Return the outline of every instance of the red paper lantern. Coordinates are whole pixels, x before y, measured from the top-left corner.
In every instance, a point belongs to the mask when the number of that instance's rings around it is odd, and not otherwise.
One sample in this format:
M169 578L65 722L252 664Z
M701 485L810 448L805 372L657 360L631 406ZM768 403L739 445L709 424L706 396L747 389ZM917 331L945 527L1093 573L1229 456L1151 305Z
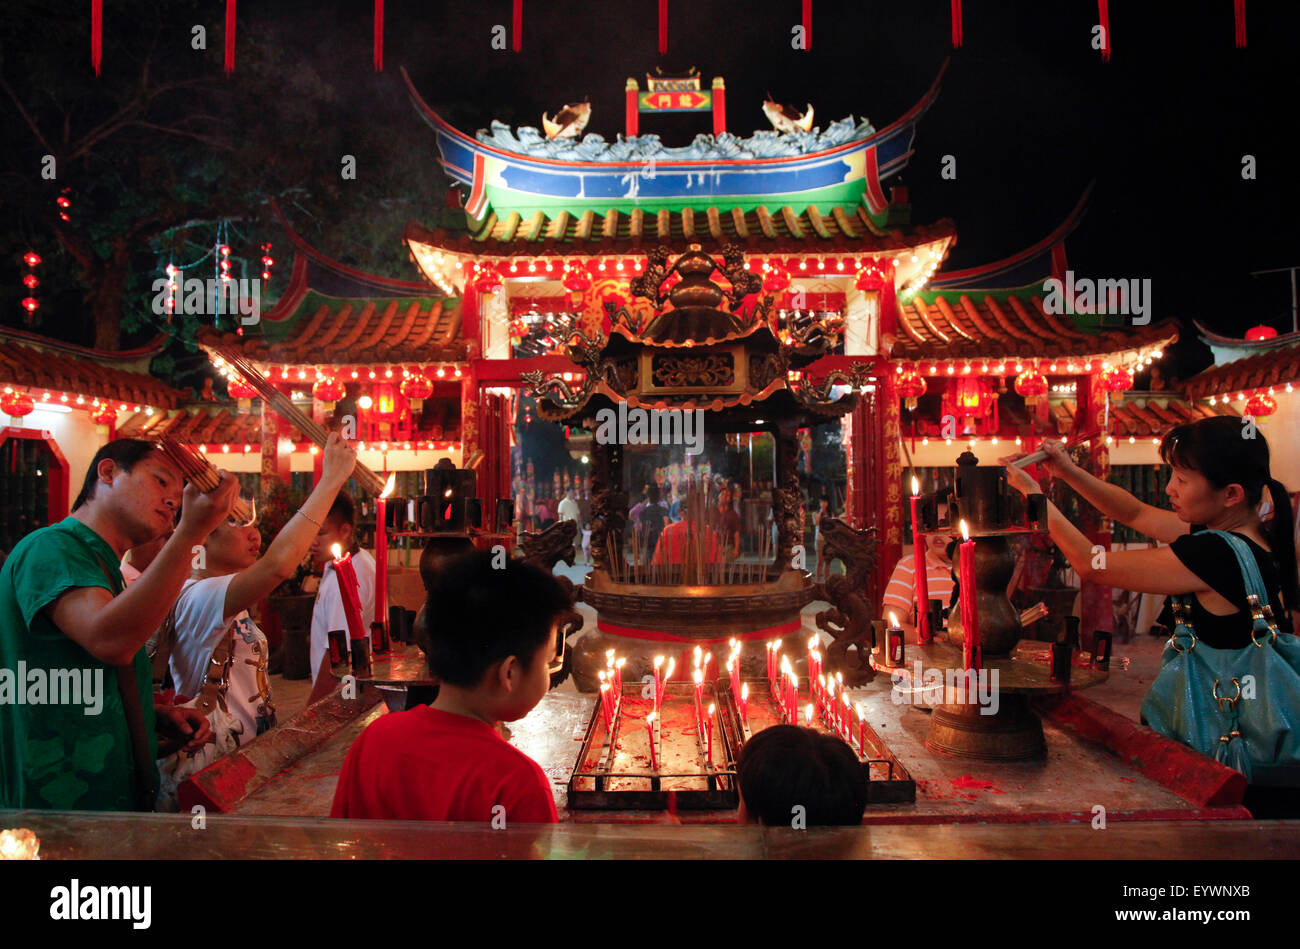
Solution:
M397 412L396 395L396 387L386 382L373 386L372 393L373 414L381 418L392 417Z
M33 251L29 251L24 254L23 261L29 267L34 267L39 265L42 259Z
M582 293L589 289L592 282L590 274L583 266L566 264L562 281L565 288L573 293Z
M1267 325L1258 325L1248 330L1246 334L1246 339L1254 341L1264 340L1276 338L1278 334L1276 329Z
M762 269L763 277L763 290L768 293L778 293L786 289L791 284L791 278L788 272L779 264L772 262L765 262Z
M1047 378L1034 369L1023 371L1016 378L1014 384L1015 391L1022 396L1030 407L1036 407L1040 399L1047 394L1049 388Z
M29 289L35 290L39 285L39 279L33 274L27 274L22 281L23 285Z
M916 409L918 398L927 392L927 382L917 371L910 370L900 375L898 390L904 401L906 407L910 412Z
M494 267L478 264L474 269L473 285L477 291L487 293L494 292L502 286L502 279Z
M117 416L116 412L106 406L91 418L98 425L109 427L115 424Z
M874 264L869 264L858 271L855 280L855 287L860 290L871 290L880 289L883 283L883 271Z
M227 386L227 390L229 397L234 398L242 402L246 402L257 396L257 390L241 377L233 377L228 380Z
M31 397L23 392L14 391L0 395L0 411L15 419L21 419L31 413L34 408L34 403Z
M327 411L333 409L335 403L346 395L346 387L334 377L327 377L316 382L313 386L313 397L324 404Z
M433 393L433 385L422 373L416 372L406 378L400 385L401 392L410 402L413 410L417 412L421 411L423 407L423 401Z
M1104 389L1110 393L1114 402L1121 402L1125 392L1132 388L1134 380L1133 373L1122 367L1115 367L1102 374L1101 381Z
M1264 393L1256 393L1245 404L1246 414L1255 417L1265 417L1275 413L1277 409L1277 403L1272 397Z
M39 301L33 297L26 297L21 302L21 304L29 313L34 311L39 308Z

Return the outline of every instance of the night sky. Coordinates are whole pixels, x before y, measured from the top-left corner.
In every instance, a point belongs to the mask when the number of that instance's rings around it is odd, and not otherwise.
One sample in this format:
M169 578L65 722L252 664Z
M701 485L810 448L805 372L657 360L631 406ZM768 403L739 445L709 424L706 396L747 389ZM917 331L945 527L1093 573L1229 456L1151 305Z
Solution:
M909 186L915 223L953 218L959 239L946 268L965 268L1013 253L1046 235L1066 216L1090 181L1097 184L1087 216L1067 244L1070 265L1081 277L1152 278L1154 316L1185 321L1179 377L1208 363L1208 350L1194 342L1193 318L1236 336L1259 321L1290 328L1290 284L1286 273L1254 278L1249 271L1300 264L1300 195L1293 152L1300 4L1247 3L1248 49L1234 49L1232 0L1167 3L1110 0L1113 57L1105 64L1090 44L1096 0L964 1L964 47L951 49L948 0L897 3L813 1L812 49L791 50L791 26L800 20L799 0L739 3L669 0L669 54L658 57L655 0L601 4L525 0L521 54L490 49L491 28L510 23L510 0L435 2L387 0L384 74L371 69L371 3L240 3L240 28L284 43L286 70L301 56L344 90L338 123L383 122L391 129L391 147L427 153L429 174L439 176L433 137L406 98L398 67L406 66L424 97L456 125L470 133L496 117L511 124L540 125L540 113L589 96L594 110L588 130L612 138L623 130L623 83L660 65L670 72L697 65L704 78L726 78L728 130L741 135L768 126L759 108L767 91L784 104L815 105L819 126L853 113L883 128L916 102L950 56L940 99L920 124L913 157L900 179ZM678 145L710 127L707 113L658 119L642 116L642 128ZM1242 155L1257 158L1257 181L1241 180ZM956 155L958 179L940 178L941 159Z

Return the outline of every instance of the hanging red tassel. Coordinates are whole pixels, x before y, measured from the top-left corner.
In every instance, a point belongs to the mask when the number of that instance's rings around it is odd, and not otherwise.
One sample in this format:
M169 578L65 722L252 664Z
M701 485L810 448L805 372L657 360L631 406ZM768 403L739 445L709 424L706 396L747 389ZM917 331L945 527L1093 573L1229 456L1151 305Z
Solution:
M1237 48L1244 48L1247 44L1246 35L1245 12L1245 0L1234 0L1235 32L1235 44Z
M667 0L658 0L658 50L660 55L666 55L668 42L667 11Z
M227 75L232 75L234 68L236 11L236 0L226 0L225 33L224 70Z
M518 53L521 49L522 31L522 0L513 0L512 17L512 36L513 50Z
M384 0L374 0L373 54L375 71L383 71L383 39L384 17Z
M962 44L962 13L961 0L951 0L951 15L952 47L959 48Z
M101 75L102 49L102 0L91 0L91 55L92 65L96 76Z
M1108 62L1110 58L1111 46L1108 13L1108 0L1098 0L1099 6L1099 21L1102 31L1102 43L1101 52L1103 62Z
M811 48L811 30L812 8L812 0L802 0L802 26L804 38L804 50L808 52Z

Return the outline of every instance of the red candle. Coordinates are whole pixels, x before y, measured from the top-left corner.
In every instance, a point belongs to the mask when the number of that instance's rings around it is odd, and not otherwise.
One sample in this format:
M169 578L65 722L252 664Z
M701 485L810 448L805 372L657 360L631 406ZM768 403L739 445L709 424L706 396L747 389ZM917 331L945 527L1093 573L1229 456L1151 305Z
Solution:
M360 640L366 636L364 629L359 597L357 577L349 554L343 554L340 545L334 544L331 548L334 557L332 564L337 576L340 593L344 608L350 640Z
M658 769L657 758L655 750L654 725L657 716L653 711L646 717L645 722L648 736L649 754L652 770L657 771Z
M747 682L742 683L740 692L739 709L742 720L747 722L747 712L748 686Z
M842 693L842 700L845 707L842 723L842 734L845 739L851 746L852 742L851 737L851 729L852 707L849 697Z
M610 709L609 693L610 685L606 682L600 683L600 702L603 721L607 732L613 741L612 728L612 719Z
M665 658L661 655L655 657L653 661L654 679L654 712L658 714L660 707L660 703L662 695L662 681L661 668Z
M860 704L857 708L857 713L859 724L859 746L861 755L865 758L867 756L866 743L866 724L862 706Z
M694 673L695 699L695 712L698 725L702 717L703 708L702 701L702 697L703 673L701 669L697 668Z
M395 474L390 474L383 490L376 500L376 536L375 547L376 573L374 622L382 624L386 627L388 621L387 606L388 553L387 549L386 514L387 499L395 487Z
M929 625L928 594L928 582L926 560L926 548L918 517L919 481L913 476L912 481L911 513L913 532L915 568L914 579L914 590L916 597L916 618L919 643L927 643L933 638Z
M715 704L711 703L708 708L706 722L706 754L708 765L712 768L712 745L713 719L715 711Z
M970 537L965 519L959 523L964 542L959 546L960 558L959 571L960 593L960 613L963 626L963 663L965 669L979 670L979 656L976 645L978 634L978 613L976 603L976 589L974 575L974 565L975 543Z

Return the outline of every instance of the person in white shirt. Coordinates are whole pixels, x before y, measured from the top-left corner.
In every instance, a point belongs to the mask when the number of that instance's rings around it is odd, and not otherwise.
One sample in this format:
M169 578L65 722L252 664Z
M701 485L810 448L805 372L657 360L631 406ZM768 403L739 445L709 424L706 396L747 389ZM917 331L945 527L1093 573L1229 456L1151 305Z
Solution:
M570 488L565 492L565 496L559 503L557 509L557 520L568 520L576 521L581 528L581 509L576 499L574 489ZM575 536L575 557L580 549L581 530Z
M351 559L356 575L363 628L367 634L374 615L376 562L371 554L358 546L355 539L356 508L352 498L345 493L340 493L329 510L311 546L312 563L323 570L313 609L310 636L310 665L314 686L310 701L333 690L335 683L328 675L328 631L348 629L337 573L333 570L331 547L337 543L343 551L352 553Z
M269 545L265 554L259 558L261 536L255 526L240 527L228 521L210 534L176 605L176 640L170 656L170 668L177 692L195 699L213 667L214 651L231 650L223 674L221 724L231 735L218 734L218 753L229 751L231 738L240 745L277 724L267 676L268 651L266 638L246 612L293 574L307 554L335 498L354 468L357 452L333 432L325 445L322 478L304 503Z

